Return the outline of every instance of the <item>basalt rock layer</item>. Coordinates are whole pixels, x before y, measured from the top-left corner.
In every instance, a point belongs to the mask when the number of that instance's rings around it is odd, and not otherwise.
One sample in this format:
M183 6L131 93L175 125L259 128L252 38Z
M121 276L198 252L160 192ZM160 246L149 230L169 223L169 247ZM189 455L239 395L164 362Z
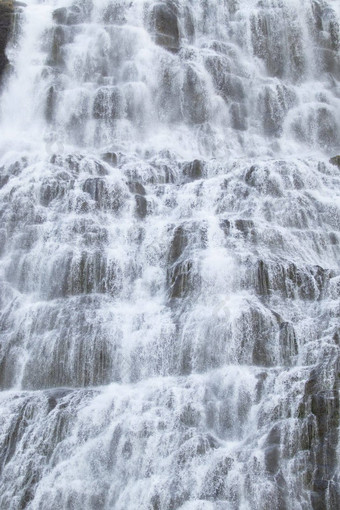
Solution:
M4 70L8 64L8 59L6 55L6 48L8 40L10 35L12 20L12 10L11 6L4 2L4 4L0 3L0 81L1 83L2 75Z

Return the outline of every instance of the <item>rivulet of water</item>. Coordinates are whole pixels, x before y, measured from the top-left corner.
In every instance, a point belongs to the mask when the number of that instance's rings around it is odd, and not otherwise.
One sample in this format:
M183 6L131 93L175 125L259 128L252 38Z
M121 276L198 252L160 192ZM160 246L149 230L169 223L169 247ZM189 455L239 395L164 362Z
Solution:
M5 54L9 62L1 76L0 125L0 510L334 510L340 507L339 466L340 224L340 161L332 158L340 153L340 6L338 0L101 0L26 0L26 6L15 5Z

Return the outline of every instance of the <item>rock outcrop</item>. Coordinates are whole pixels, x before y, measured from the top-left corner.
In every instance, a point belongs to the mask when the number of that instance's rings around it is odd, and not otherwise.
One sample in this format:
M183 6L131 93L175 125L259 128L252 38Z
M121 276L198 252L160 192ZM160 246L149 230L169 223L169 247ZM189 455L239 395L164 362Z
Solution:
M5 69L9 62L5 52L10 33L11 27L12 16L13 6L12 2L1 2L0 5L0 84L1 84L3 73Z
M162 3L157 3L152 7L151 12L150 27L151 31L154 35L156 43L170 51L177 52L180 44L180 37L178 21L176 14L170 6Z
M340 155L336 155L338 156L335 156L330 159L330 163L335 166L338 166L340 169Z

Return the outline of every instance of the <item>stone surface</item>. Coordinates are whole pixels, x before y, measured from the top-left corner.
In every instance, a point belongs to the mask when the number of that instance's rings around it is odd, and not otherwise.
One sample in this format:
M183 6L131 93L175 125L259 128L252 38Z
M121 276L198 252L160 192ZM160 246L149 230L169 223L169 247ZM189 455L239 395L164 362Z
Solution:
M147 215L147 210L148 204L146 199L143 195L137 194L135 196L136 208L136 212L138 216L142 219Z
M6 53L6 46L10 36L12 20L12 8L8 5L0 3L0 84L1 84L3 73L5 69L9 62Z
M338 155L339 156L335 156L330 159L330 163L335 166L338 166L340 169L340 156Z
M110 164L112 166L117 166L118 160L117 154L114 152L107 152L103 154L102 153L101 157L105 162Z
M187 163L183 166L183 173L188 179L193 180L200 179L203 177L204 167L204 163L200 160L194 160L193 162Z
M177 16L173 10L167 5L162 3L158 3L152 6L150 14L150 28L151 32L155 38L155 42L166 49L174 52L178 51L180 43L180 36Z
M105 86L107 87L102 87L96 91L93 108L93 115L95 119L103 119L108 121L120 118L124 115L124 99L122 93L118 87L114 86Z

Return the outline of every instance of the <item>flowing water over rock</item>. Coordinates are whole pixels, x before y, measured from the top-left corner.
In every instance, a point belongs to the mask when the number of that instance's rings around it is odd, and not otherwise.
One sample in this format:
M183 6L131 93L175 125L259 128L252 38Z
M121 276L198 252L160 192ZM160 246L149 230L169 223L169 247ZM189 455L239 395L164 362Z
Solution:
M2 71L0 138L0 509L13 510L333 510L340 507L339 470L340 165L335 157L340 151L340 8L338 0L47 0L27 0L27 7L15 8L10 38Z

